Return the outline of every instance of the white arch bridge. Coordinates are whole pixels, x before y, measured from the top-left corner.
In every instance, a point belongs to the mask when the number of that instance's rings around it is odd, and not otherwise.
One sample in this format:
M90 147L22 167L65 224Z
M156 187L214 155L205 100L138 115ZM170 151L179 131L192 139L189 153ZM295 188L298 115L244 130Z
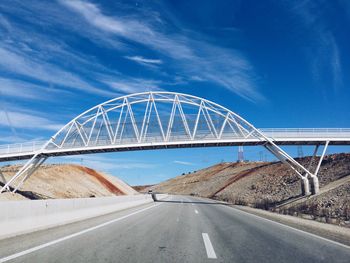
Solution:
M0 162L15 160L29 159L13 177L8 181L2 176L4 183L0 193L6 190L16 191L35 170L50 156L59 156L106 152L172 148L247 145L260 145L264 147L298 174L301 178L303 194L317 193L319 188L317 175L328 145L350 145L350 129L258 129L236 113L222 106L208 100L191 95L169 92L144 92L121 97L110 100L96 106L84 112L69 122L46 142L32 142L20 144L0 146ZM307 167L302 165L283 150L279 145L316 145L312 160L316 157L319 147L323 145L323 150L316 167L312 170L311 164Z

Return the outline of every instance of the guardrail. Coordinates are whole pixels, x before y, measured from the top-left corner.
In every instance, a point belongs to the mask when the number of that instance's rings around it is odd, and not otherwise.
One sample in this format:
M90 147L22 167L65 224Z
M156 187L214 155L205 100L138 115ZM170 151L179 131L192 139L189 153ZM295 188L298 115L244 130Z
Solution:
M325 140L330 139L340 139L345 138L350 140L350 128L263 128L259 129L262 133L271 138L277 139L301 139L324 138ZM47 141L32 141L30 142L20 143L4 145L0 145L0 156L15 154L30 154L40 150ZM137 140L133 138L126 138L121 142L117 142L116 145L120 144L122 145L126 144L137 143ZM150 138L148 136L144 142L160 142L164 140L160 136L156 137L157 136ZM104 146L110 143L107 137L105 141L99 141L94 145L88 145L91 146ZM172 142L190 140L184 136L172 137ZM66 144L64 148L70 148L84 147L84 144L75 143L71 145ZM209 139L216 139L212 136L205 136L203 133L202 140ZM223 133L222 139L232 138L232 133L231 136L226 136ZM241 137L237 137L238 139Z
M42 146L47 142L45 141L31 141L29 142L21 143L2 145L0 145L0 155L3 155L15 153L27 153L25 152L31 153L40 150Z
M310 133L334 133L332 132L339 133L350 133L350 128L260 128L259 130L263 132L291 132Z
M350 138L350 128L267 128L263 129L258 129L261 131L267 136L278 139L279 138L296 138L294 139L303 138L326 138L324 139L333 138Z

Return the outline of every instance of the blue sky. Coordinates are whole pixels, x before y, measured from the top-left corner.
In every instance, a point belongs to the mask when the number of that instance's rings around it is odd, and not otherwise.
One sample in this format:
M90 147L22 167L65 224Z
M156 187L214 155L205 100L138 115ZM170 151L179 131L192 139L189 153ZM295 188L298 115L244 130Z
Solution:
M129 93L152 90L178 91L203 97L223 105L241 115L259 128L269 127L350 127L349 111L350 84L350 2L345 0L325 1L143 1L30 1L1 0L0 8L0 144L48 139L56 130L83 111L103 101ZM118 176L132 184L153 183L224 160L231 161L237 159L237 149L230 148L191 149L88 155L82 157L54 159L50 162L79 162L83 159L83 164ZM258 159L260 148L245 148L246 158ZM348 151L347 148L334 148L333 151ZM296 148L289 151L295 154Z

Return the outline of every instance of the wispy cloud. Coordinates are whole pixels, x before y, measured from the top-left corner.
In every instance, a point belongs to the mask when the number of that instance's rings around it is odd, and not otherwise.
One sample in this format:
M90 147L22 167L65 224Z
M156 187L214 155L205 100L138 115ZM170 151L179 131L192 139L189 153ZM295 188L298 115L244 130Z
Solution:
M125 58L131 60L140 64L150 66L159 65L163 63L163 61L159 59L155 59L145 58L141 56L125 56Z
M115 162L116 161L111 162L104 160L105 161L90 160L86 160L84 157L83 164L83 165L97 169L97 170L112 171L123 169L150 169L154 167L154 165L138 162L119 163Z
M0 143L3 144L12 144L24 142L28 142L29 141L28 138L19 136L12 135L11 137L11 135L5 136L1 134L0 139Z
M0 19L0 29L8 33L3 36L14 36L3 41L0 52L4 57L3 62L0 66L3 70L45 82L103 96L112 97L117 95L111 91L109 86L104 86L105 82L98 82L92 83L83 76L88 76L95 81L98 74L107 75L108 79L115 78L120 79L123 75L102 65L92 57L87 57L74 50L61 39L53 41L49 38L57 34L57 26L67 31L84 37L103 48L107 46L119 52L127 50L129 54L137 50L136 45L148 48L153 55L159 53L163 60L138 56L127 56L132 60L151 68L158 68L155 72L160 78L166 75L173 83L180 76L186 81L204 81L213 83L233 92L246 99L253 101L264 99L255 86L256 78L253 67L241 52L212 44L203 37L190 31L180 31L168 32L161 18L151 12L125 16L122 11L113 15L108 14L98 5L85 1L75 1L59 0L58 2L70 11L80 15L79 16L67 15L67 11L57 7L55 2L38 3L29 1L25 5L18 1L15 5L0 4L1 8L8 13L14 13L30 24L42 28L44 24L48 33L42 34L35 31L26 32L25 27L9 23L3 15ZM41 16L43 12L51 14L48 16ZM167 74L166 70L170 70L173 74ZM164 64L169 69L163 70Z
M10 31L12 28L10 24L4 16L0 14L0 25L8 31Z
M156 165L151 163L142 162L123 159L110 158L103 156L95 156L97 155L89 156L88 155L81 157L71 157L69 156L60 158L66 163L82 164L85 166L93 168L101 171L112 172L118 170L142 169L152 169L156 167Z
M0 69L13 73L28 77L50 84L58 85L75 89L82 90L86 92L110 96L110 95L114 93L98 89L92 86L84 80L75 74L64 70L52 64L42 60L37 61L32 57L28 57L28 55L22 52L20 54L15 51L2 47L0 47Z
M137 93L137 92L161 90L162 89L158 86L163 82L160 81L144 79L134 78L130 78L132 79L121 79L113 80L115 81L109 80L105 81L105 83L117 91L120 91L124 93Z
M27 112L13 111L9 110L11 111L4 112L0 112L0 126L5 127L9 127L28 129L58 131L63 125L55 122L49 119L42 117L41 117L39 113L33 114L34 112L33 111L26 113ZM9 124L9 120L10 118L11 122ZM8 119L6 115L6 114L8 114Z
M64 42L64 38L58 38L53 35L40 33L36 30L36 26L32 25L29 30L22 24L10 23L4 16L0 16L0 54L2 58L0 62L0 67L1 73L7 73L16 74L15 78L22 77L29 78L38 82L42 82L37 86L48 87L55 87L62 90L78 90L83 92L95 94L106 97L115 97L117 93L101 82L95 81L97 76L102 74L112 78L120 73L105 66L94 57L81 53ZM17 15L21 14L21 19L25 19L28 24L34 23L40 23L42 17L36 18L37 5L28 4L25 8L31 10L32 15L28 15L20 7L14 11L11 9L11 5L2 6L0 2L0 8L8 8ZM44 28L52 29L52 23L55 21L48 21ZM55 15L53 19L59 20L57 13L53 12ZM95 83L90 83L92 78ZM90 75L90 79L84 78Z
M309 63L313 78L319 85L324 85L325 82L327 86L332 86L334 91L343 86L342 68L338 45L334 34L330 26L327 22L326 15L327 7L331 2L328 3L323 1L285 1L285 6L292 15L294 15L301 25L298 29L298 32L306 32L309 40L303 41L309 45L304 48ZM328 81L330 76L330 82Z
M0 76L0 96L7 97L12 97L22 99L43 100L47 101L48 100L57 100L57 95L70 94L70 92L63 90L56 89L47 85L48 86L43 86L30 83L27 81L21 81L12 79L2 78Z
M165 52L174 57L188 57L192 56L192 50L185 45L174 39L170 38L164 34L160 33L149 25L141 22L137 19L127 18L120 16L119 17L104 15L100 8L95 4L80 0L74 1L60 0L60 2L71 10L83 16L87 23L98 29L111 34L146 45L157 51L157 50Z
M205 81L205 79L199 76L193 75L195 76L191 76L191 80L200 82Z
M100 10L95 4L84 1L75 1L61 0L60 2L71 9L76 11L81 14L84 18L96 27L103 30L111 33L115 33L125 37L132 38L133 34L138 32L143 31L147 33L152 33L148 28L139 22L131 20L126 20L120 21L111 17L103 15Z
M189 166L193 166L194 164L194 163L183 161L176 160L174 161L173 162L173 163L178 164Z
M97 30L105 32L104 38L111 39L113 35L119 37L118 41L127 40L149 48L154 52L158 52L174 61L174 67L180 72L185 75L190 79L194 75L204 80L215 83L249 100L257 100L264 98L257 90L255 84L255 76L253 68L249 62L240 52L226 49L206 42L202 39L198 40L192 37L188 37L184 34L168 34L155 28L151 23L145 22L141 23L142 19L126 18L122 16L109 16L104 14L100 7L92 3L81 1L71 1L61 0L60 2L70 10L79 14L84 18L86 23L92 27L92 31ZM162 25L158 24L159 28Z

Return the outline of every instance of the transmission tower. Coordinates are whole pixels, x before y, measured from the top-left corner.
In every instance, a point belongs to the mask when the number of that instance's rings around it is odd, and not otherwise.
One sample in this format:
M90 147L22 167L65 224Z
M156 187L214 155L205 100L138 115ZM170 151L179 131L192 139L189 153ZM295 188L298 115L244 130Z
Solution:
M244 155L243 146L238 146L238 160L236 161L241 162L245 161L244 160Z
M259 151L259 161L262 162L263 160L263 151Z
M299 158L303 158L304 156L304 155L303 151L302 146L298 146L297 151L298 156Z

